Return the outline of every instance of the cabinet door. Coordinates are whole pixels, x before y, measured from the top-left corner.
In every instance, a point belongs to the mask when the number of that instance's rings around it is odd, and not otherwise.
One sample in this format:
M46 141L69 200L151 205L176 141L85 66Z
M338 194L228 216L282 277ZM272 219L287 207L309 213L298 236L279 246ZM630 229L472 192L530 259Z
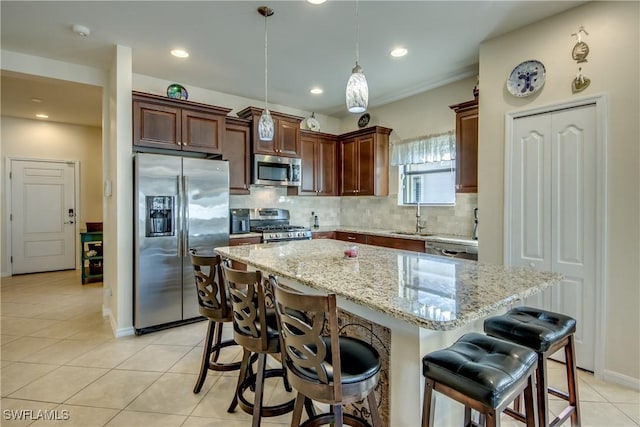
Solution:
M274 137L277 141L275 147L278 155L284 156L295 157L300 156L300 146L299 123L281 118L275 120L277 129Z
M379 236L369 235L367 238L367 244L371 245L411 251L420 252L425 252L425 242L421 240L405 239L390 237Z
M201 112L182 109L182 149L185 151L192 151L206 153L218 154L222 153L222 137L224 122L224 117L218 115Z
M335 239L338 240L356 243L367 244L367 235L358 233L352 233L348 232L336 231L335 234Z
M305 135L301 137L301 159L302 163L301 167L302 171L301 178L301 185L299 189L299 194L316 194L318 190L317 185L317 176L318 172L317 167L318 161L317 138L315 137Z
M357 141L354 137L353 139L347 139L341 143L341 174L342 178L340 195L356 195L358 188L358 172Z
M477 193L477 153L478 149L477 145L478 137L478 108L472 110L461 112L457 114L456 123L456 161L457 165L456 172L456 192L461 193Z
M230 194L249 194L250 170L249 142L250 128L251 127L233 124L227 124L225 128L225 134L223 148L223 159L229 161L229 182Z
M358 138L358 184L357 195L375 195L375 179L376 181L374 159L375 153L375 139L373 135L367 135Z
M317 165L317 177L316 181L318 194L326 196L334 195L338 195L337 182L337 146L336 141L319 138L317 145L318 160Z
M181 110L178 108L139 101L135 101L133 105L133 144L139 146L159 148L180 149L179 143L181 138Z

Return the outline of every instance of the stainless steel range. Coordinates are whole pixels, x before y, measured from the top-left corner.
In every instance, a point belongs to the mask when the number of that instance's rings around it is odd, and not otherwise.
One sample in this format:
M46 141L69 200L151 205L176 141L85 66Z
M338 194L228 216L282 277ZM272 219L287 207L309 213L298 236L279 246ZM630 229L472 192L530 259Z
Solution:
M290 216L289 211L285 209L270 208L249 209L250 231L255 232L261 232L263 243L297 240L309 240L312 236L311 230L307 227L293 225L289 224Z

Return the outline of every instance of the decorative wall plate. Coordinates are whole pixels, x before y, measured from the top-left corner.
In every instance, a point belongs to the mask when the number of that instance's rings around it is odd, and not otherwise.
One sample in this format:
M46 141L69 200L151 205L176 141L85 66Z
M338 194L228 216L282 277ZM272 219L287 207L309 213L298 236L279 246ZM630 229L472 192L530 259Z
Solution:
M508 91L513 95L517 97L525 97L533 94L542 88L544 84L546 72L544 65L540 61L534 60L528 60L517 65L512 71L506 82Z
M188 93L185 87L179 84L175 83L170 85L167 88L167 96L170 98L182 100L187 100L188 98Z
M320 125L318 121L315 117L315 113L311 113L313 114L311 116L307 118L306 123L308 128L313 131L320 131Z
M367 126L369 124L370 118L370 114L368 113L364 113L366 114L361 115L359 119L358 120L358 126L359 128L363 128Z

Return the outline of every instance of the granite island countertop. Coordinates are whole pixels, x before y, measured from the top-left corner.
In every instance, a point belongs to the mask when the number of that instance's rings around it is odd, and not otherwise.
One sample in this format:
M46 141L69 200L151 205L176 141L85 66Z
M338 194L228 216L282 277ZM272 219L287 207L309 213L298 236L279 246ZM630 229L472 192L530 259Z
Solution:
M214 250L223 257L244 263L262 271L296 281L319 291L333 293L355 303L423 328L442 331L455 329L507 307L560 281L562 276L556 273L535 271L531 269L507 267L459 259L450 259L417 252L405 251L360 244L358 259L344 259L343 250L345 242L326 239L319 239L252 245L219 247Z

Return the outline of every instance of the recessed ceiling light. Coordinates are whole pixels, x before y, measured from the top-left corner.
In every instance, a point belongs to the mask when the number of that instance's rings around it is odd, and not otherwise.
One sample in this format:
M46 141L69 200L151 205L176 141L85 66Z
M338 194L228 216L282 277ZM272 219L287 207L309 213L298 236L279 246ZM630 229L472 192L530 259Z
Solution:
M328 0L306 0L310 3L316 5L322 4L326 2Z
M323 89L318 87L313 87L315 88L310 89L310 93L315 94L313 95L321 94L323 93Z
M42 103L43 101L42 99L38 98L31 98L31 101L35 103Z
M185 58L189 57L189 53L187 51L180 49L173 49L175 50L171 50L171 54L176 57L181 58Z
M37 116L35 117L43 119L47 119L50 117L46 114L40 113L35 115Z
M390 53L391 56L396 57L401 57L405 56L408 52L407 48L399 47L398 48L394 48Z

